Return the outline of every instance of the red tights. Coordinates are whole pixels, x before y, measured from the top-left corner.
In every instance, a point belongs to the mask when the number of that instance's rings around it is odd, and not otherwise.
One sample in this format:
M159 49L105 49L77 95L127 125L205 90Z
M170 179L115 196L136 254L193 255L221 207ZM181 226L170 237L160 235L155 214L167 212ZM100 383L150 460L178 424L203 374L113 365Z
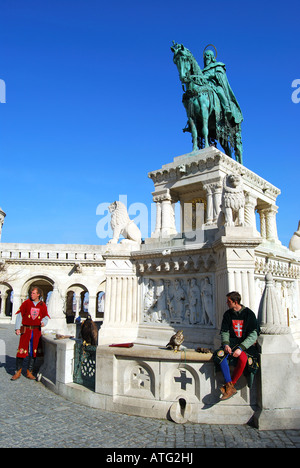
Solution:
M237 364L234 370L232 377L232 382L234 386L238 380L241 376L244 370L247 363L247 355L243 350L242 352L238 358Z

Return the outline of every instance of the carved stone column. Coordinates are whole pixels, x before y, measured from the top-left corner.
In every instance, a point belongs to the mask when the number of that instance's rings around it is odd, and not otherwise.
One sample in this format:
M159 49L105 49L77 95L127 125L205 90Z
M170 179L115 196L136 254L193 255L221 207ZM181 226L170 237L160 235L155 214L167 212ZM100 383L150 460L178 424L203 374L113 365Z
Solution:
M266 239L266 216L264 210L258 210L258 211L260 218L260 233L262 238L265 239Z
M174 235L178 234L177 233L175 225L175 216L172 197L171 197L170 193L166 193L162 201L162 228L161 226L162 237L166 237Z
M94 295L89 295L89 306L88 311L92 318L92 320L96 320L96 296Z
M222 183L220 182L218 183L213 184L213 222L216 223L217 223L220 211L221 211L222 195Z
M155 196L154 195L153 200L156 204L156 221L155 230L151 235L152 238L156 238L160 237L161 230L162 216L162 211L161 200L159 196Z
M175 201L172 197L168 189L157 194L153 193L153 199L156 204L156 225L155 230L152 234L152 238L164 237L168 237L177 234L175 223L175 216L173 204Z
M21 298L21 295L19 291L17 291L14 289L13 303L12 318L12 323L15 323L15 316L17 311L18 311L21 304L26 298Z
M206 189L207 199L207 203L206 220L206 224L209 225L213 223L213 197L212 184L205 184L204 187L205 191Z
M219 214L221 210L222 194L222 181L218 182L204 184L204 188L206 191L207 196L206 219L206 225L216 224L218 220Z
M79 317L80 313L80 307L81 301L81 297L79 292L78 291L75 295L76 299L76 303L75 320Z
M6 287L5 290L1 288L1 304L0 317L5 317L6 300L7 298L7 291Z
M169 230L171 223L171 218L172 214L171 212L172 208L171 203L171 199L167 194L166 196L162 202L162 219L161 232L163 237L168 236L169 234Z
M251 226L252 227L256 230L256 225L255 208L257 203L257 199L252 195L248 192L247 191L245 198L244 218L246 227L247 226Z
M51 319L58 318L64 318L63 311L63 301L57 286L58 285L54 284L53 289L48 306L48 311L51 318Z
M278 237L276 220L276 216L278 209L278 207L274 206L270 206L270 208L266 210L267 222L267 227L266 225L267 230L266 235L267 233L267 239L272 242L278 242Z
M272 205L268 206L268 207L258 210L260 216L261 232L261 236L268 241L273 242L279 243L277 231L276 216L278 210L278 206Z

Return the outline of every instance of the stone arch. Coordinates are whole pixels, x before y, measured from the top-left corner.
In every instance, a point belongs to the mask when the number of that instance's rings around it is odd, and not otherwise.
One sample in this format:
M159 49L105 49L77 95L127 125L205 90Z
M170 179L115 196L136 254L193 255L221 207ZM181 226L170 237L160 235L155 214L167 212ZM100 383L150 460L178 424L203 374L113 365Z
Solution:
M49 301L52 292L54 287L54 280L45 275L38 275L30 278L24 283L22 288L21 289L21 302L22 302L27 298L29 297L29 293L31 288L35 286L40 288L42 290L43 294L42 298L46 305Z
M103 321L104 317L105 307L105 301L106 285L106 281L104 280L99 286L97 290L96 297L96 318L97 318Z
M76 283L71 285L67 288L66 295L66 311L65 309L67 323L73 323L78 318L86 318L88 314L89 292L87 287L80 283Z
M13 292L14 294L13 287L8 283L4 282L0 284L0 316L5 317L11 317L12 315L13 303Z

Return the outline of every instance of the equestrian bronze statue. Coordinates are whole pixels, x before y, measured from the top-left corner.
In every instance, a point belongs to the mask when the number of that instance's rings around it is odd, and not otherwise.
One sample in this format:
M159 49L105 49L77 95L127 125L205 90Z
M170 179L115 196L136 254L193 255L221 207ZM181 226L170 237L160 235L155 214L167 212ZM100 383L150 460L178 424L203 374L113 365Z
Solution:
M235 157L238 162L242 164L242 154L241 123L243 119L241 110L227 79L226 70L225 65L221 62L217 62L215 54L212 50L205 48L203 53L204 63L204 67L202 71L191 52L181 44L173 43L171 49L174 55L173 60L177 67L184 92L182 100L187 114L188 120L186 128L182 131L187 131L191 133L193 144L193 151L217 144L218 141L227 155L231 157L234 151Z

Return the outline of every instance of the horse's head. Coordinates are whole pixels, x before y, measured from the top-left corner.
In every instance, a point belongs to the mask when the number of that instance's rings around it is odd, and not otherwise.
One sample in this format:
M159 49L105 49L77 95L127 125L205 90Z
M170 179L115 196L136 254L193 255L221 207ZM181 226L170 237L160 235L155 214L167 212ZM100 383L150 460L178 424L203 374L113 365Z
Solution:
M174 44L171 48L174 55L173 57L173 61L177 67L179 73L180 81L185 83L190 81L192 75L201 75L201 70L191 52L181 44L173 43Z
M189 58L189 51L181 44L177 44L170 48L174 52L173 61L177 67L179 73L180 81L185 82L187 81L191 73L191 62Z

